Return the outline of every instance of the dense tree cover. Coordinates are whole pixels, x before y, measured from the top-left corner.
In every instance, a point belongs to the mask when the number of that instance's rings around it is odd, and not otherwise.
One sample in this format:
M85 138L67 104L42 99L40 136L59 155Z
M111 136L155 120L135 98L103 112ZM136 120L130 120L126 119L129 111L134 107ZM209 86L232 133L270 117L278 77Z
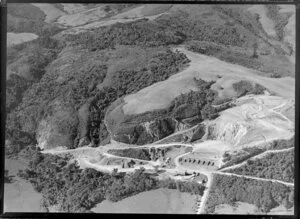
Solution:
M181 33L174 31L170 30L166 30L165 27L154 22L149 21L148 22L146 18L141 20L128 23L119 23L111 25L112 26L101 27L95 30L74 35L70 35L66 37L66 40L72 42L76 45L80 45L89 49L93 51L98 50L109 48L114 48L114 46L118 44L123 45L132 45L151 46L149 47L157 46L174 44L178 44L182 43L185 39L185 35Z
M117 156L126 157L134 158L144 160L151 160L151 157L148 149L141 149L130 148L126 149L121 149L123 150L113 149L112 149L107 152Z
M149 65L139 70L133 70L129 71L127 70L123 70L118 72L114 75L114 79L115 83L114 86L117 91L119 97L128 94L134 93L140 90L157 82L162 81L168 79L172 75L178 72L182 67L186 65L189 61L185 55L185 54L178 52L179 51L174 52L168 49L163 53L159 53L149 61Z
M108 136L108 132L104 123L104 119L106 111L109 105L118 98L117 93L115 89L111 87L104 87L102 90L98 91L94 98L92 100L89 107L89 112L88 137L94 146L96 146Z
M237 94L238 98L239 97L250 94L263 94L266 89L266 88L259 84L257 84L253 85L250 81L242 80L238 82L237 82L232 85Z
M228 204L232 205L236 202L246 202L254 205L264 212L268 212L272 209L282 204L287 208L293 207L294 203L294 191L293 187L289 187L285 185L280 183L276 183L269 181L263 181L259 180L247 179L242 177L238 177L222 175L215 174L213 177L213 181L205 208L206 213L214 213L216 206L220 204Z
M234 26L214 23L213 24L203 21L194 18L193 15L185 11L178 11L177 13L167 14L161 16L155 20L158 23L168 29L172 29L177 31L177 32L185 34L187 40L193 40L208 41L222 44L227 45L242 46L245 41L239 32L238 27Z
M15 74L11 74L9 79L7 80L6 85L6 109L7 113L11 112L14 108L18 106L20 100L21 100L23 92L32 84L27 80Z
M240 167L233 169L227 171L229 172L236 173L236 174L253 176L263 178L273 179L280 180L288 182L294 182L295 175L294 162L294 150L289 151L274 153L269 154L262 158L253 160L247 160L247 164Z

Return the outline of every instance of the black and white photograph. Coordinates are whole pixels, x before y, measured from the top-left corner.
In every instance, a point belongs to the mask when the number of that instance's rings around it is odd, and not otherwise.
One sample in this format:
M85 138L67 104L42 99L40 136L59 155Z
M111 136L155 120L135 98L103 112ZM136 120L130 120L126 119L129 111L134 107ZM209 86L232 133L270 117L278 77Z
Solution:
M6 6L6 73L2 72L5 82L5 120L4 173L3 214L18 213L176 214L196 214L286 216L295 216L295 199L295 127L296 5L292 2L288 4L239 3L219 4L166 2L160 3L143 2L133 3L60 3L56 1L52 3L8 2Z

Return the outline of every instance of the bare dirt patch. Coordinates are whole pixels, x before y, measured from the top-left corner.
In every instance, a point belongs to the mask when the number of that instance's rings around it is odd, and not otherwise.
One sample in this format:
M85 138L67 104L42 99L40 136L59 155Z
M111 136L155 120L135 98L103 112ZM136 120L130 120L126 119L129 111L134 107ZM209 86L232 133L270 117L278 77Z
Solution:
M106 16L107 15L107 11L106 13L103 8L105 6L101 5L103 6L98 6L98 7L87 10L81 11L77 13L64 15L60 17L57 21L60 24L66 26L71 26L71 27L83 25L100 19Z
M267 10L265 6L263 5L254 5L248 9L249 12L253 14L258 14L259 16L259 20L263 27L266 33L271 36L276 36L275 25L273 21L267 16Z
M228 109L220 113L220 116L216 120L211 122L211 125L214 126L214 132L217 139L230 143L236 147L247 146L252 146L259 143L263 143L272 140L281 138L286 139L293 135L294 131L294 123L286 119L279 113L274 113L273 108L287 103L285 98L276 98L272 105L268 99L269 97L272 101L275 97L260 95L262 96L250 97L246 96L238 100L252 99L256 101L256 103L250 102Z

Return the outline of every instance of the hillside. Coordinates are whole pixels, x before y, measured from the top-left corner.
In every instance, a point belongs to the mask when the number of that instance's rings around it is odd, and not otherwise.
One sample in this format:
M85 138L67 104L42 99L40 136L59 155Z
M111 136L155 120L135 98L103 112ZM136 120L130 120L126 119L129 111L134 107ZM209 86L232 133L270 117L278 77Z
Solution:
M51 4L47 3L13 4L8 3L7 43L6 142L5 148L6 156L18 156L23 153L33 153L28 169L19 175L33 182L34 188L44 195L43 204L45 208L61 211L86 212L105 199L118 201L145 191L165 187L198 194L201 203L195 208L197 213L214 213L217 206L229 205L236 202L253 205L265 212L282 205L290 208L292 201L285 203L276 196L276 201L268 205L269 192L260 205L246 198L247 189L243 190L243 196L231 200L223 192L221 198L210 190L211 187L221 191L227 176L221 177L217 174L232 174L250 177L249 184L256 182L257 175L249 173L239 165L269 150L284 150L284 144L294 137L295 99L295 11L292 5L251 5L155 4ZM280 178L272 176L280 156L272 156L273 162L260 161L269 167L264 175L258 175L263 180L277 180L287 183L294 182L291 176ZM84 181L76 182L71 178L60 179L61 186L45 179L51 175L61 176L61 171L83 177ZM89 190L80 190L81 202L76 191L88 180L101 175L102 180L90 186ZM139 185L134 185L130 177L135 178L139 173L144 176ZM241 169L224 173L222 168L232 168L236 165ZM269 181L265 184L259 181L261 187L274 186ZM59 162L59 169L52 169L52 162ZM73 185L72 192L67 192L67 184ZM116 175L114 168L124 171ZM257 171L255 162L251 167L253 171ZM240 184L239 180L231 179L233 183ZM287 156L292 157L295 152L291 151ZM42 173L46 167L50 172ZM109 192L104 192L101 188L107 188ZM53 194L48 188L55 188ZM119 189L125 193L115 193ZM89 195L96 190L94 197ZM74 163L70 167L65 163Z

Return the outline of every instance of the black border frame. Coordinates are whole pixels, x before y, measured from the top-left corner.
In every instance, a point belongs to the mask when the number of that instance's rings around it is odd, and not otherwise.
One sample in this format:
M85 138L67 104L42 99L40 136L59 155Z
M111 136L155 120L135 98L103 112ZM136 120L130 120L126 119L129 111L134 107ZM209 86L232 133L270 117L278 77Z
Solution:
M300 80L299 70L300 72L300 42L297 40L300 35L300 0L227 0L213 0L209 1L205 0L135 0L57 0L4 0L0 0L1 10L1 42L1 74L0 84L1 91L0 95L1 105L1 115L0 119L1 123L0 126L1 130L0 173L0 178L1 182L0 186L0 217L7 218L42 218L65 217L82 217L86 216L90 217L109 216L116 219L119 216L127 215L131 217L134 216L142 216L148 214L130 214L88 213L53 213L21 212L8 212L4 213L4 183L2 183L4 180L5 154L5 132L6 110L5 104L6 100L6 49L7 35L6 37L7 29L7 3L100 3L123 3L146 4L284 4L295 5L296 21L296 39L295 46L296 50L295 57L295 119L295 185L294 189L295 193L294 211L294 215L200 215L212 218L218 218L222 217L229 218L239 218L243 217L248 218L299 218L299 202L300 200L299 193L299 130L300 126L299 121L299 110L300 88L297 84ZM172 214L172 217L182 216L184 215ZM157 216L167 216L167 214L157 214ZM192 216L201 217L196 215L189 215Z

